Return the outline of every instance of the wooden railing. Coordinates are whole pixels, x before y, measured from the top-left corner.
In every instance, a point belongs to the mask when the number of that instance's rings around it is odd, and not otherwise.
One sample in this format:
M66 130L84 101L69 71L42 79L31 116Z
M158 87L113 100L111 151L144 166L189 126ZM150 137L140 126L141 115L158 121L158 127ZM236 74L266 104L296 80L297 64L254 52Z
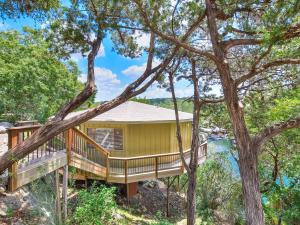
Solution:
M15 190L16 186L16 175L18 170L40 160L40 159L50 157L56 152L65 151L67 155L68 164L70 164L71 159L76 155L87 163L91 163L93 165L98 165L95 174L100 171L104 170L107 181L112 177L121 177L122 182L128 183L128 179L133 176L137 176L151 173L153 178L158 178L160 173L164 171L169 171L176 170L183 174L184 170L179 152L173 153L159 154L134 157L111 157L109 151L103 148L83 132L76 128L72 128L57 135L35 150L23 158L19 160L10 167L9 171L12 175L9 179L11 190ZM30 137L35 130L36 130L41 126L28 126L26 127L16 127L8 130L9 140L9 149L13 150L15 146ZM198 158L200 160L207 155L207 143L205 142L199 147ZM185 160L189 163L190 157L190 149L183 152Z
M135 175L146 173L155 173L155 177L158 178L158 173L162 171L170 170L175 169L181 169L183 173L184 170L179 151L175 153L171 153L151 155L146 156L132 157L108 157L109 164L108 167L109 174L106 176L123 176L126 184L128 180L128 176ZM198 151L198 160L201 160L202 158L207 156L207 141L206 143L201 144ZM183 152L185 160L189 163L190 157L190 150L188 150Z
M107 164L109 153L106 149L103 148L92 139L84 133L78 129L74 128L68 131L72 133L73 140L72 143L71 151L72 151L84 157L89 160L98 164L104 167L107 167Z
M19 170L35 162L37 162L41 159L47 157L51 157L55 153L66 149L65 144L65 139L62 133L49 140L44 144L39 147L30 153L26 156L14 162L14 163L9 169L9 189L14 191L17 187L17 180L16 176ZM31 136L34 132L36 130L41 126L38 125L31 126L15 127L8 129L8 148L12 151L15 146L21 143Z

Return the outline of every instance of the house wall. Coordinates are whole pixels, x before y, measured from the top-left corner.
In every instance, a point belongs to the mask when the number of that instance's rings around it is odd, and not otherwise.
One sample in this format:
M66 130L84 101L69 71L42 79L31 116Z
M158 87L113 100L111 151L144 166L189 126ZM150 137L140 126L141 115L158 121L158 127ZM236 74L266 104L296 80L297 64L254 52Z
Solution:
M183 145L183 149L186 150L190 149L192 132L192 122L184 122L180 123L181 128L181 132ZM170 146L171 152L177 152L179 151L177 138L176 133L177 129L176 128L176 123L172 123L170 129Z
M80 129L87 133L87 128L123 128L123 142L124 150L115 150L111 151L111 156L116 157L125 157L144 156L148 155L168 153L173 152L178 152L178 145L176 135L176 123L163 123L141 124L124 124L110 123L96 122L90 121L81 125ZM191 122L182 122L181 124L183 143L184 149L186 150L190 148L191 134Z
M170 123L164 123L160 124L128 124L128 144L127 146L129 150L127 156L139 156L166 153L170 152Z

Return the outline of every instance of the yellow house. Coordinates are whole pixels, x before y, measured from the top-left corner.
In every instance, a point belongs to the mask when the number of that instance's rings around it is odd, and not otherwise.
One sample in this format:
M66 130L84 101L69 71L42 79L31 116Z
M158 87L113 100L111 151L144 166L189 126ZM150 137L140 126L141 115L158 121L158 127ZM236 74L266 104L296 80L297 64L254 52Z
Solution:
M126 184L129 196L135 193L137 182L152 179L179 175L185 172L181 159L176 134L176 122L174 110L164 108L132 101L128 101L110 110L83 123L77 128L72 128L56 136L43 145L39 147L29 155L18 161L18 167L15 172L17 175L12 189L19 187L33 180L58 168L69 165L76 168L76 175L75 179L94 179L103 180L113 183L121 183ZM183 143L183 156L188 163L190 159L190 150L192 131L192 114L183 112L179 112L180 123ZM24 140L31 135L38 126L12 128L9 132L9 137L12 143L11 148L18 143L13 140ZM198 150L198 162L200 163L204 161L207 149L206 143L203 143ZM82 111L71 113L67 118L81 114ZM45 166L45 172L37 173L38 169Z
M84 172L84 176L88 178L104 179L109 182L120 183L130 183L150 179L178 175L184 173L184 169L181 161L176 134L176 122L174 110L132 101L128 101L80 125L80 130L99 145L103 149L109 154L107 162L102 161L102 166L108 168L105 176L100 176L96 177ZM179 112L179 116L183 142L184 154L187 161L189 161L192 130L192 114L183 112ZM205 153L206 146L202 146L199 150L199 164L202 160ZM75 116L83 111L73 113L69 116ZM96 158L90 155L90 159Z
M169 109L132 101L129 101L109 111L93 118L85 123L81 124L80 129L90 137L95 140L98 144L109 151L112 157L135 157L178 152L178 145L176 135L176 123L174 111ZM179 112L184 150L190 149L191 135L192 114L183 112Z

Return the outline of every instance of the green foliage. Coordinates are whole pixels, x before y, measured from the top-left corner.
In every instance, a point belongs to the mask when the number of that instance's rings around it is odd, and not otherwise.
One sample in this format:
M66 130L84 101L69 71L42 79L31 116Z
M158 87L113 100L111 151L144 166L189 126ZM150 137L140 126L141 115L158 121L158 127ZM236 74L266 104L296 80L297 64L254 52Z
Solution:
M115 195L115 188L110 188L103 186L98 187L94 184L90 190L81 190L79 193L79 197L78 204L73 215L74 219L70 222L79 225L104 225L112 223L112 218L116 208Z
M274 138L264 146L264 150L260 158L259 171L260 173L261 187L263 191L263 201L267 224L278 224L280 220L282 224L298 224L295 222L300 220L300 179L300 132L296 130L289 130Z
M173 225L173 223L169 222L166 218L165 219L160 211L156 213L156 218L158 222L151 223L150 225Z
M232 167L232 163L229 159L228 152L223 152L221 153L215 153L209 157L205 163L201 165L197 172L197 211L202 220L207 222L209 224L214 224L219 221L216 213L223 214L227 219L231 220L233 224L243 224L243 208L241 198L241 185L240 181Z
M60 1L58 0L42 0L26 1L11 0L7 1L1 1L0 4L0 17L4 19L9 18L18 18L22 16L30 16L36 19L40 19L46 17L46 14L51 11L56 10L60 5Z
M0 105L0 115L3 114L10 116L9 120L31 120L35 119L43 122L57 111L61 105L72 98L83 86L77 79L79 72L75 63L69 62L62 62L59 56L49 50L51 44L44 40L42 35L29 29L25 29L25 33L21 34L15 31L1 32L0 35L0 96L1 100Z

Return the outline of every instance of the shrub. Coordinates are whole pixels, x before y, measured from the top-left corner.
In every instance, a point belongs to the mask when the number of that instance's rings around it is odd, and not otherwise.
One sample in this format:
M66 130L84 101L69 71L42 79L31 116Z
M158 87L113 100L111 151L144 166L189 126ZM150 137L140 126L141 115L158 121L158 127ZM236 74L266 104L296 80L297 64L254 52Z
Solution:
M76 224L81 225L104 225L111 224L112 220L112 216L114 213L116 208L115 193L115 188L108 188L104 186L96 187L94 184L90 190L81 190L79 193L78 205L75 210L73 221Z

